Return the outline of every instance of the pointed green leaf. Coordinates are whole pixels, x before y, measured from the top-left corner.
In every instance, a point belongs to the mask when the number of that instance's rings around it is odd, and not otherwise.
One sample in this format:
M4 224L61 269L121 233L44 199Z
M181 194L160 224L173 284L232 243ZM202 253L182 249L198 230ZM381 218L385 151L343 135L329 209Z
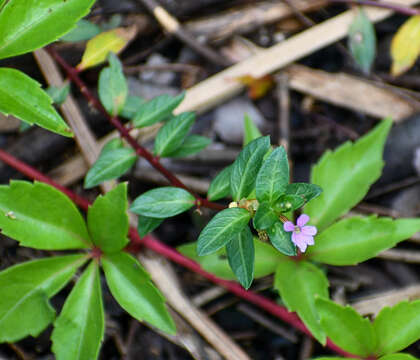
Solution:
M333 342L344 350L352 354L358 355L362 357L367 357L373 354L376 346L376 335L369 319L365 319L360 315L350 306L341 306L328 299L318 298L315 302L320 319L321 324L327 335Z
M64 103L70 91L70 85L67 81L62 87L50 86L46 89L46 93L50 96L54 104L60 105Z
M101 32L101 28L97 25L85 19L82 19L77 22L76 27L66 34L60 38L61 41L72 42L76 42L89 40Z
M0 272L0 287L2 290L2 295L0 298L0 342L13 342L21 339L29 335L36 337L42 331L54 320L55 312L53 308L52 309L47 299L54 295L65 286L75 273L78 267L82 265L87 259L84 255L71 255L31 261L19 264Z
M128 94L128 88L125 76L124 76L121 63L118 58L114 53L110 53L108 57L109 64L110 66L103 69L100 74L99 78L98 87L99 97L104 107L111 116L116 116L122 111Z
M39 182L32 183L21 181L11 181L10 186L0 185L0 226L2 233L20 242L21 246L25 246L45 250L59 250L83 248L88 248L92 245L84 220L72 201L65 195L51 186Z
M177 248L178 251L197 262L207 271L212 273L221 278L231 280L237 279L232 270L228 262L225 248L222 248L215 253L204 256L197 256L197 242L191 242L193 243L184 244ZM254 268L254 278L260 278L274 273L278 263L283 260L284 256L278 252L273 250L272 246L259 240L256 236L253 241L255 251Z
M167 333L174 334L176 330L175 325L165 305L165 299L152 283L149 276L137 260L127 253L121 252L120 253L108 254L103 257L102 261L107 283L110 289L112 294L122 308L139 321L146 321L154 326Z
M187 191L181 188L171 187L161 187L146 192L136 198L130 208L131 211L139 215L140 215L162 219L177 215L188 210L195 205L195 197Z
M175 108L181 103L185 96L185 93L181 93L179 96L174 97L167 95L163 95L156 97L149 101L143 104L138 110L133 120L134 127L144 127L149 126L161 121L165 121L172 113Z
M136 114L139 110L141 106L145 103L144 99L137 96L129 95L127 98L123 108L120 113L120 116L125 118L128 119L132 119Z
M118 251L124 248L128 242L127 236L129 228L129 221L127 211L128 204L127 199L127 184L123 182L103 196L98 196L93 205L89 207L88 214L88 227L94 244L106 253Z
M289 167L286 150L282 147L278 147L271 153L263 163L258 173L256 181L256 197L261 202L265 201L272 203L275 201L284 193L289 182Z
M350 51L355 61L365 73L369 73L375 57L376 49L376 38L375 29L372 23L361 6L357 10L357 14L349 28L349 37L348 42Z
M104 312L102 300L102 295L98 263L92 261L72 290L66 301L60 314L55 323L51 338L53 343L52 350L56 356L57 360L79 360L90 359L94 360L98 358L100 347L103 340L105 330L104 323Z
M225 197L229 195L230 189L230 180L232 165L229 165L220 172L212 181L209 187L207 196L210 201L214 201Z
M143 216L139 216L138 219L138 233L141 238L145 236L157 228L163 221L163 219L149 217Z
M263 136L248 114L245 114L244 119L244 136L243 145L244 147L252 141Z
M417 360L419 359L409 354L401 353L397 353L395 354L386 355L384 356L379 358L379 360Z
M255 186L256 178L262 164L264 156L270 148L270 140L269 135L265 137L261 137L251 142L242 150L233 164L230 181L231 191L234 200L237 201L249 195Z
M328 280L322 271L314 265L306 261L296 262L286 257L285 260L279 263L275 275L274 286L279 292L282 299L289 310L297 312L300 318L319 342L325 345L326 341L326 335L320 324L318 315L315 304L315 297L318 296L324 298L328 298Z
M184 157L195 154L199 152L205 148L211 143L211 139L203 136L197 135L189 135L185 140L179 148L170 154L166 155L168 157L179 158Z
M318 186L314 184L302 183L293 183L287 185L285 192L286 195L291 195L299 197L303 202L303 204L305 204L311 200L317 197L322 193L322 189Z
M378 342L376 352L380 355L390 354L404 349L419 339L420 335L420 300L410 302L404 301L391 308L387 307L383 308L376 318L373 325L378 338Z
M9 0L5 5L0 14L0 59L26 53L46 45L56 40L74 27L78 20L87 14L90 8L93 4L95 0L55 0L33 1L29 2L18 0Z
M124 143L121 138L117 137L108 141L103 147L101 151L100 156L104 155L107 152L111 151L115 149L119 149L124 147Z
M335 220L348 211L362 199L366 194L369 188L380 176L383 165L382 154L385 141L388 133L392 125L392 121L388 119L383 121L370 132L353 144L349 142L345 143L333 152L327 151L322 157L318 164L313 167L311 177L311 182L320 186L323 190L322 194L307 205L304 212L310 216L313 224L317 226L320 232Z
M97 160L88 172L85 178L84 186L86 189L91 188L108 180L116 179L124 174L133 166L136 161L137 157L134 151L128 148L119 148L111 150L111 148L105 152L102 152Z
M253 224L256 229L261 230L265 230L272 227L277 220L278 222L278 218L276 214L271 208L270 204L267 202L263 202L259 204L257 211L253 219Z
M154 148L155 154L161 157L167 156L181 147L189 131L195 120L195 114L191 112L185 112L173 117L167 122L164 125L159 131L156 137Z
M320 234L315 237L315 245L309 248L307 255L316 261L332 265L353 265L376 256L379 252L393 247L399 242L408 238L416 232L420 230L420 219L407 219L393 220L389 218L379 218L372 216L366 218L358 217L354 217L341 220L329 227Z
M230 242L235 237L246 227L251 217L249 212L247 210L240 208L228 208L217 213L210 221L202 231L198 239L197 246L197 252L199 256L210 254L216 251Z
M6 115L12 115L30 124L35 124L51 131L67 137L72 137L73 134L71 130L57 112L52 105L52 99L40 88L40 84L23 73L17 70L8 68L0 68L0 112Z
M230 266L235 274L241 285L246 289L250 288L254 274L254 249L253 236L249 227L245 226L243 230L226 245L226 252Z
M277 221L272 227L267 230L267 233L273 246L282 253L289 256L294 256L297 254L296 250L296 246L292 242L291 238L292 232L286 232L283 227L283 223Z

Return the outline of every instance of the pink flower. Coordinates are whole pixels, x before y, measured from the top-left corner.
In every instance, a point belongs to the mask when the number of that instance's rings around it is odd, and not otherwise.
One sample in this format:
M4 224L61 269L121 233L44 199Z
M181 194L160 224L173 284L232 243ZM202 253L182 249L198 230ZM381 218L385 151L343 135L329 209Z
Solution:
M300 250L303 254L305 252L308 245L314 245L314 240L313 236L317 234L317 228L314 226L303 226L310 220L309 215L303 214L298 217L297 221L297 225L295 225L290 220L284 223L283 227L286 232L292 232L292 241Z

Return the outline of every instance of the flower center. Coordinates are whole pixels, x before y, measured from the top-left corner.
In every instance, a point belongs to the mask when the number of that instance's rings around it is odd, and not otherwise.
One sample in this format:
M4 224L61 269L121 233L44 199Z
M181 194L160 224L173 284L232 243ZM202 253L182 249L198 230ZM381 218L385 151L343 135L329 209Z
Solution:
M295 226L294 231L297 235L298 234L302 231L301 230L299 226Z

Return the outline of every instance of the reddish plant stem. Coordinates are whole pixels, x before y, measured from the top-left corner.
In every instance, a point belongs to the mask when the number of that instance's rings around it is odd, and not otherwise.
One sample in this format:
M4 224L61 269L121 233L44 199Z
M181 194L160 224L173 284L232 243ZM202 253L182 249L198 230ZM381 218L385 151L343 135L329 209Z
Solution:
M329 2L338 3L343 3L359 5L364 6L369 6L382 8L394 11L395 12L410 16L415 15L419 15L420 11L414 8L402 6L401 5L389 2L381 2L373 0L328 0Z
M312 336L311 332L307 328L298 317L297 315L280 306L271 300L251 291L247 291L238 284L234 282L222 279L206 271L196 262L184 256L179 252L164 244L152 235L148 235L141 239L140 238L135 228L131 227L129 233L131 242L127 248L127 251L136 252L143 246L148 248L182 266L200 275L214 283L225 288L232 293L241 298L249 302L254 304L262 309L288 323L305 334ZM60 185L34 168L17 159L0 148L0 160L32 179L46 183L56 188L66 194L75 203L85 210L87 210L91 203L87 200L68 189ZM333 343L328 338L326 346L337 353L343 356L354 358L355 356L346 352Z
M94 96L80 77L78 69L71 67L52 47L48 47L48 51L55 60L62 66L70 80L76 84L81 92L85 97L90 105L94 107L101 112L118 131L120 134L135 151L137 155L144 158L158 171L167 178L172 185L186 190L192 194L196 199L196 205L199 209L201 206L216 210L224 210L226 207L220 204L208 201L207 199L199 196L190 189L183 183L172 173L161 164L158 157L153 156L149 151L138 143L130 134L126 127L122 123L118 117L109 115L108 113L97 97Z

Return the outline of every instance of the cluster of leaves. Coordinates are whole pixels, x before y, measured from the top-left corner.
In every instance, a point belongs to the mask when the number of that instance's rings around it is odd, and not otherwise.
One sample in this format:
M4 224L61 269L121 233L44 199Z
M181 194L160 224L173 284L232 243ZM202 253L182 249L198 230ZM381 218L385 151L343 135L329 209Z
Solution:
M0 2L0 59L8 58L26 53L46 45L56 40L74 27L78 20L87 14L95 0L71 0L65 1L59 0L35 1L23 2L19 0L4 1ZM39 83L18 70L4 67L0 69L0 112L6 115L10 114L29 124L35 124L67 137L72 136L72 132L52 105L52 100L40 87Z
M379 178L383 166L382 155L384 143L392 123L390 120L385 120L355 143L347 142L334 151L327 151L312 170L311 181L323 189L322 194L308 202L303 211L311 217L311 224L317 226L319 233L315 238L315 245L308 248L307 252L297 258L292 258L279 252L267 243L262 242L254 236L253 243L255 251L254 261L255 265L254 276L257 278L274 273L274 286L278 291L283 302L290 311L296 311L311 332L321 343L325 344L327 329L320 322L320 318L315 302L316 297L328 299L328 280L321 264L345 266L358 264L375 256L380 252L390 248L420 230L420 219L403 219L393 220L389 218L372 216L367 217L355 216L338 219L344 215L364 197L372 184ZM229 262L226 258L229 250L221 248L214 253L206 256L198 256L195 248L201 249L200 241L205 231L203 231L198 242L183 245L178 249L184 254L199 262L207 270L225 279L234 279L236 274L230 270ZM232 177L225 177L223 183L237 181ZM208 226L220 218L218 213ZM263 143L265 138L259 138L257 143ZM240 210L235 208L222 211ZM256 215L253 220L255 227Z
M397 31L392 40L390 54L392 59L391 74L394 76L399 76L408 70L414 65L420 54L420 39L419 35L420 29L420 15L409 17ZM376 36L375 29L372 23L363 8L359 7L353 21L350 26L348 36L348 47L355 61L362 71L368 74L370 71L376 55Z
M167 95L162 95L147 101L137 96L128 95L127 81L123 73L121 63L114 54L109 53L109 67L104 68L100 74L98 87L100 100L109 114L113 116L119 115L128 119L134 128L141 128L154 125L158 123L163 123L156 137L154 145L154 154L158 157L183 157L197 153L209 145L211 140L203 136L197 135L188 135L195 121L195 114L191 112L184 112L173 116L173 112L182 101L184 97L184 93L174 97ZM136 152L131 148L126 147L120 139L112 139L105 145L98 159L88 173L85 179L85 188L91 188L107 180L118 178L128 171L134 164L137 158Z
M54 329L51 336L53 344L52 349L58 359L96 359L104 334L104 313L99 268L102 267L109 288L116 301L132 316L140 321L145 321L167 333L175 334L175 325L166 308L164 298L152 283L147 273L134 257L123 251L128 242L127 185L122 183L104 196L99 196L88 211L86 224L80 213L71 201L59 191L46 184L20 181L12 181L9 186L0 186L0 227L5 235L17 240L23 246L44 250L70 250L79 249L84 251L72 255L56 256L49 258L31 261L16 265L0 272L0 286L2 290L0 301L0 342L13 342L29 335L36 336L50 324L54 323ZM66 300L60 314L57 318L49 300L69 283L80 267L87 265ZM69 348L68 344L79 344Z

